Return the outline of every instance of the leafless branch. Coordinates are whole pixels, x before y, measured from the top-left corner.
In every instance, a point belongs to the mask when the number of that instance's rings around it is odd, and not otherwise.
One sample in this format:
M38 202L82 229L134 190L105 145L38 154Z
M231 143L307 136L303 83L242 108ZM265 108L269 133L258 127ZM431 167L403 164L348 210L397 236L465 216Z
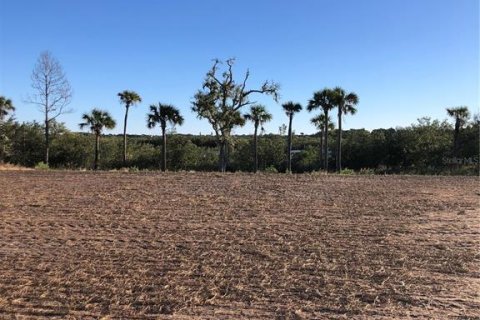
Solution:
M40 55L35 66L31 76L32 86L35 92L27 98L27 102L38 105L40 107L40 111L45 114L46 122L54 119L61 115L72 110L66 109L66 107L71 101L73 92L60 64L49 52L45 52Z

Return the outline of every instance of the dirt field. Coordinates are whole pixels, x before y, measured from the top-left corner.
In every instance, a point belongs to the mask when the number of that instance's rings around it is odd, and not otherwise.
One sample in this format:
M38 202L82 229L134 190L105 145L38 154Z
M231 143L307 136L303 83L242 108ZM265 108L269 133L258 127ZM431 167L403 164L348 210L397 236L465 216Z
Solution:
M0 319L249 319L395 319L480 319L480 235L479 184L477 178L449 177L340 176L173 173L108 173L29 171L2 171L0 175Z

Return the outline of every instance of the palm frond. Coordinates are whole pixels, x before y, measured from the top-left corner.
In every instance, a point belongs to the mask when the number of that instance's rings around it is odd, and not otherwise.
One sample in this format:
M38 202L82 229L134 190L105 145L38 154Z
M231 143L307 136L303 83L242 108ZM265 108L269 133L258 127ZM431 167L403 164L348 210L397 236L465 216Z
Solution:
M307 108L309 112L320 108L325 111L328 111L334 108L334 102L335 94L333 90L326 88L324 88L324 89L320 91L314 92L313 98L309 101Z
M250 107L250 111L249 113L244 115L244 119L247 120L251 121L257 125L257 124L261 124L261 125L271 120L272 118L272 114L271 114L267 111L265 106L256 104L258 105L253 105Z
M446 109L449 116L453 117L457 119L465 121L469 119L470 117L470 113L467 106L459 106L459 107L449 108Z
M11 100L4 97L5 96L0 96L0 120L1 120L6 116L7 116L9 112L11 112L15 111L15 108Z
M150 112L147 116L147 127L152 129L155 125L157 123L164 126L168 122L173 125L182 125L185 119L181 115L179 110L175 107L173 105L158 103L158 105L150 105Z
M302 109L302 108L301 104L292 102L293 101L290 101L283 104L282 103L282 107L287 115L288 116L292 115L292 114L300 112Z
M142 102L142 100L139 94L138 94L134 91L125 90L117 94L119 95L120 100L127 108L132 105Z
M93 108L89 115L86 113L82 115L83 122L79 124L80 130L88 126L89 126L91 131L99 135L103 129L103 128L112 129L115 127L116 123L114 119L110 115L107 111L99 110L101 109Z

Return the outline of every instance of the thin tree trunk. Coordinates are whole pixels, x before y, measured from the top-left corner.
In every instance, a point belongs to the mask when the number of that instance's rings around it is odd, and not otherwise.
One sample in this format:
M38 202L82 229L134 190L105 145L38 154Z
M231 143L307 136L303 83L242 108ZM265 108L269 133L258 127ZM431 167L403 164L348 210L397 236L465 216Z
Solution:
M49 126L49 122L47 114L46 113L45 122L45 159L44 159L47 166L49 165L49 149L50 143Z
M2 125L2 131L0 134L2 142L2 152L0 156L0 163L3 164L6 157L6 151L7 137L6 128L4 133L4 128Z
M293 113L291 113L289 119L288 140L288 145L287 164L287 172L291 173L291 160L292 142L292 127Z
M126 167L127 161L127 137L126 133L127 125L128 114L129 106L127 105L124 119L124 123L123 140L123 167Z
M323 131L325 130L321 130L319 134L320 134L320 140L319 157L320 167L322 167L323 163L323 158L322 154L323 150L323 140L324 136Z
M324 123L325 129L325 135L324 140L325 138L324 151L324 168L328 173L328 162L329 158L328 151L328 112L326 109L325 114L325 125Z
M456 118L454 133L453 153L453 157L458 157L459 149L458 141L460 128L459 120L457 119Z
M341 152L342 132L342 109L343 108L339 107L338 116L338 124L337 143L337 154L336 165L336 169L338 173L341 171Z
M22 159L22 164L26 164L25 150L26 146L26 140L25 127L25 123L23 123L22 126Z
M254 172L255 174L258 170L258 152L257 148L258 144L258 138L257 133L258 127L258 123L255 123L254 136Z
M162 171L165 172L166 170L166 163L167 159L166 154L166 148L167 140L166 133L166 129L165 125L162 125L162 135L163 139L162 150Z
M49 116L48 118L49 110L49 82L47 78L47 76L45 76L45 86L44 91L45 103L44 107L45 107L45 155L45 163L48 167L49 163L49 148L50 144L49 127Z
M6 152L6 141L4 141L4 143L2 145L2 153L0 159L0 164L3 164L4 162L4 160ZM3 137L2 138L3 140Z
M98 169L99 151L99 145L100 135L98 134L96 134L95 145L95 151L94 166L94 170L96 170Z

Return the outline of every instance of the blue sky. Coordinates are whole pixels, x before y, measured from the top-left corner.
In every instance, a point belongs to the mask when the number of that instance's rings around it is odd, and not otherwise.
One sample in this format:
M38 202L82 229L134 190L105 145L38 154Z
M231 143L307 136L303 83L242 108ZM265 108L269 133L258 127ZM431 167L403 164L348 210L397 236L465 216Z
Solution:
M290 100L306 104L316 90L339 85L348 91L355 91L360 98L358 113L345 119L344 128L383 128L409 125L422 115L445 120L445 107L467 105L473 113L479 110L479 0L310 0L288 1L284 0L228 1L223 0L129 1L125 0L81 1L47 0L42 1L0 0L0 94L12 99L17 108L16 116L19 121L42 120L35 106L23 102L28 94L32 93L30 75L37 58L42 51L49 50L61 63L74 90L73 112L60 118L71 130L78 130L81 114L97 107L108 110L120 124L112 133L120 133L124 109L119 103L117 93L126 89L138 91L144 102L130 111L128 133L158 134L146 128L145 116L149 105L160 101L176 105L185 116L185 124L176 131L183 133L207 134L212 131L206 120L198 120L190 110L193 95L200 87L213 58L236 58L235 71L240 78L248 67L251 72L249 87L259 86L265 79L281 83L281 103ZM268 97L257 97L257 101L265 104L274 117L272 122L266 125L266 132L277 132L280 125L288 121L280 106ZM314 133L309 121L313 115L304 111L294 119L295 132ZM249 123L235 133L249 133L253 129Z

